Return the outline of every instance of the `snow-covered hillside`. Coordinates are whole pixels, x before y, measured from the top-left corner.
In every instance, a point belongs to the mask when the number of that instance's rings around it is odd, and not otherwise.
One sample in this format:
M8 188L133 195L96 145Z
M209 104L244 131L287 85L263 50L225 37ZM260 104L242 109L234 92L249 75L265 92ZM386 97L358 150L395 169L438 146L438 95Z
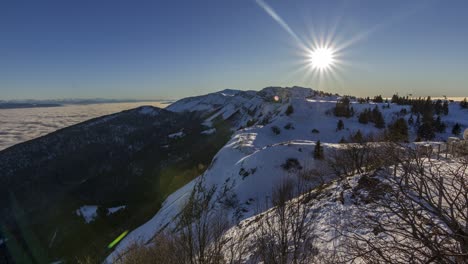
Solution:
M229 185L243 210L229 210L230 218L238 222L243 220L248 222L258 213L258 209L271 195L272 189L285 179L302 171L319 171L322 176L310 182L311 187L334 180L336 177L326 161L313 159L313 153L316 142L320 140L324 149L325 155L343 147L339 142L342 138L348 138L359 130L364 134L377 134L383 131L371 124L360 124L356 115L367 108L374 108L377 104L388 124L400 117L409 118L409 114L403 116L400 111L405 108L410 112L409 106L390 105L390 108L383 108L383 104L351 102L356 114L351 118L335 117L332 110L340 96L326 94L309 89L297 87L289 88L270 87L259 91L245 91L227 90L202 96L188 98L178 101L165 109L177 112L198 111L207 116L204 123L208 130L217 117L231 122L234 132L232 138L217 154L203 176L207 185L216 185L218 191ZM148 242L160 231L174 224L174 220L189 197L196 181L194 180L169 196L155 216L145 224L134 230L121 242L107 259L109 263L120 254L124 253L126 248L135 241ZM457 122L464 128L468 127L468 111L459 109L458 103L450 105L450 114L441 120L447 123L447 134L436 134L439 139L446 139L453 124ZM316 220L319 224L331 221L338 216L332 212L341 212L350 202L347 197L346 204L336 204L327 198L320 207L321 215ZM329 192L336 193L342 188L335 182L328 187ZM340 119L344 122L344 129L337 131L337 124ZM410 140L416 137L415 129L410 126ZM323 236L332 237L331 230L322 230ZM289 161L294 161L291 166L286 166ZM215 129L210 132L216 133Z
M262 243L262 237L267 236L271 239L281 238L282 223L293 226L288 231L286 239L290 248L303 242L294 241L294 235L300 235L301 240L308 241L309 254L300 251L301 263L376 263L376 259L386 259L393 263L422 263L421 260L441 257L433 263L466 263L466 256L458 258L448 257L449 262L443 262L442 251L462 252L467 250L458 248L453 230L459 230L456 225L461 225L461 234L466 235L467 230L466 199L458 196L466 193L466 185L464 190L460 188L468 176L468 164L466 158L451 158L450 160L422 159L420 165L426 175L443 175L448 183L441 185L433 184L440 180L437 176L434 182L430 182L431 176L426 177L427 183L403 183L401 181L409 171L399 166L394 172L393 167L376 170L371 173L356 174L345 178L339 178L286 202L285 209L297 219L282 219L281 210L274 208L246 219L226 231L225 235L229 250L224 251L225 258L243 263L259 263L263 253L257 244ZM298 225L302 216L306 221L301 234L293 233L302 226ZM439 252L440 256L434 255L430 247L446 247ZM416 186L429 188L421 192L420 196L412 196L414 191L419 190ZM440 191L444 197L433 196L435 190ZM428 238L432 238L430 246L422 242ZM445 212L435 213L438 208L444 208ZM455 227L450 227L450 222L456 222ZM411 186L408 190L400 189ZM386 252L378 252L384 248ZM293 247L289 252L295 252Z

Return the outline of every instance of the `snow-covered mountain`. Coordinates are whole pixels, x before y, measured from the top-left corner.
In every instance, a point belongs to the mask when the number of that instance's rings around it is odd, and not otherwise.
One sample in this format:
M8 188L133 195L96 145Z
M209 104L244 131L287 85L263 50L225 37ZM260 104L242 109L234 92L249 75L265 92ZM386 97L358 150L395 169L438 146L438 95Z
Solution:
M228 186L232 189L238 205L237 209L231 209L228 214L234 224L244 221L250 221L259 213L258 208L271 197L273 188L286 179L306 171L317 171L321 176L308 182L310 188L335 180L336 176L327 161L314 159L313 154L317 141L321 142L326 156L344 147L338 143L342 138L349 138L359 130L364 134L380 134L383 130L375 127L372 123L363 124L358 121L357 115L365 109L379 107L387 125L400 117L408 119L410 115L410 106L382 103L360 103L351 99L352 107L356 114L350 118L336 117L332 110L341 96L324 93L307 88L295 87L290 88L270 87L259 91L248 91L226 90L201 96L186 98L172 104L166 109L175 112L200 112L204 117L203 124L209 128L218 119L229 121L235 131L229 142L216 154L207 170L201 176L207 186L216 186L219 193ZM155 216L145 224L130 232L107 259L110 264L117 256L125 253L127 247L136 241L145 243L150 241L157 233L174 225L174 220L188 199L197 180L197 178L169 196ZM468 111L460 108L457 103L449 104L449 114L442 119L447 125L446 133L437 134L437 139L446 139L453 124L458 123L464 128L468 127ZM335 205L331 205L317 221L329 221L330 213ZM343 183L330 184L329 192L336 193ZM410 139L416 138L416 128L410 125L409 134ZM344 122L344 129L338 130L336 125L340 119ZM360 178L355 178L352 188Z

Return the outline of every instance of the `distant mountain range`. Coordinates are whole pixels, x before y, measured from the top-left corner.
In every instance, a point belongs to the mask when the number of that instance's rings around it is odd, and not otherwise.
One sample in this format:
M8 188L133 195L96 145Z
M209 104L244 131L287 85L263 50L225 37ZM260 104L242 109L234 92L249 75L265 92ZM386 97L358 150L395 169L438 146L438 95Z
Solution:
M96 98L94 99L66 99L36 100L32 99L22 100L0 100L0 109L30 108L45 107L56 107L68 104L74 104L81 105L103 103L118 103L141 102L159 102L169 104L173 102L173 100L147 100L125 99L108 99Z

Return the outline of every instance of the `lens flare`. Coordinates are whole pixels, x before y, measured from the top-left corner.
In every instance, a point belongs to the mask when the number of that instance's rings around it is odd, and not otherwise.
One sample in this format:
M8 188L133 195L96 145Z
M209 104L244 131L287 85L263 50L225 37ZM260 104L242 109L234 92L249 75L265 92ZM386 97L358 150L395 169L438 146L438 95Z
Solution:
M110 249L112 248L117 244L127 235L129 231L127 231L129 230L125 231L109 244L108 247Z

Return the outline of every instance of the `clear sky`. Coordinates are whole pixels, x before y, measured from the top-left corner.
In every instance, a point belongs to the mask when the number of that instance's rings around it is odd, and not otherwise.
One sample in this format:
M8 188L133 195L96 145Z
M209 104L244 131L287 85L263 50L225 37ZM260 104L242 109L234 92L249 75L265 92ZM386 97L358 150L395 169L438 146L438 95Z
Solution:
M303 86L341 93L363 96L381 94L387 96L397 92L404 94L440 96L468 96L468 1L421 0L359 1L263 0L277 15L269 14L256 0L203 0L191 1L169 0L165 1L149 0L1 0L0 5L0 99L93 98L132 98L141 99L176 98L206 93L223 89L260 89L267 86ZM310 75L303 66L305 58L291 32L307 45L318 41L324 37L333 36L332 46L346 46L339 53L340 67L324 76Z

